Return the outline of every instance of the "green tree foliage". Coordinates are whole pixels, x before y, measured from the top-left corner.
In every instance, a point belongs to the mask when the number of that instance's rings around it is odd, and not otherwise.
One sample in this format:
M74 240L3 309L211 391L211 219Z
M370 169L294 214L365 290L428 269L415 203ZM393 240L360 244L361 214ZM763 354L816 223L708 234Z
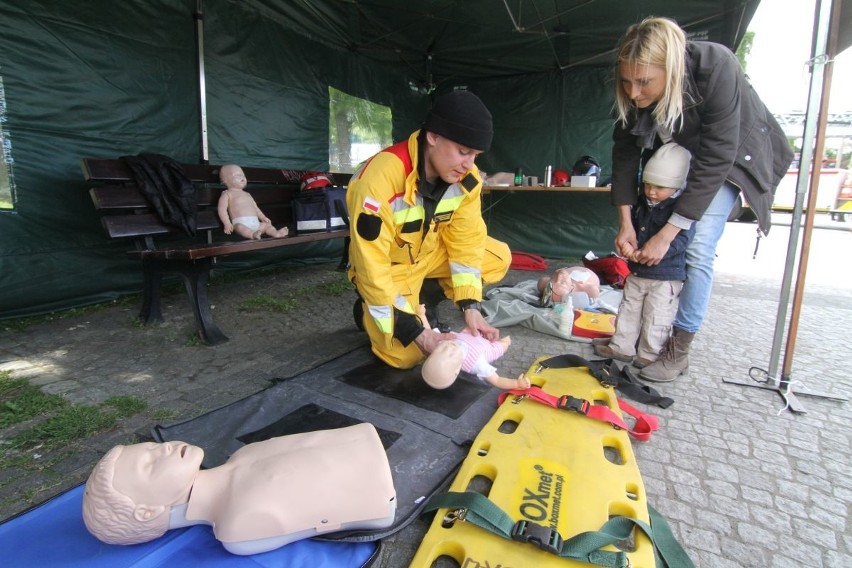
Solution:
M736 51L736 56L745 72L747 72L747 59L753 44L755 32L751 31L747 31L744 35Z
M382 146L391 145L391 108L349 95L329 86L330 118L329 130L330 136L330 163L333 170L343 172L352 172L354 166L351 162L353 142L373 143Z

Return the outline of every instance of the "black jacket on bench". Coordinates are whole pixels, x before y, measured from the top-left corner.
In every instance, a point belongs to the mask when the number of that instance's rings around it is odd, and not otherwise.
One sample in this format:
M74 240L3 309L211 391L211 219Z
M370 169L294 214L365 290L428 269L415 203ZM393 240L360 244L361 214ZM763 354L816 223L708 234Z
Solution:
M180 228L192 237L196 234L196 224L197 206L193 184L179 163L164 155L143 153L136 156L125 156L121 157L133 174L134 179L141 191L164 223Z

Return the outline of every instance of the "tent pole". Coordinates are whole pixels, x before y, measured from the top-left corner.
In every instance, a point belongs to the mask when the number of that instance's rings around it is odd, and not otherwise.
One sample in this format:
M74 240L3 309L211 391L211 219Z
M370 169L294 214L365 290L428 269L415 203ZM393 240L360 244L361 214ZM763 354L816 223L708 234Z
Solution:
M201 143L200 154L200 162L204 164L209 164L206 97L206 82L204 62L203 27L203 21L202 0L196 0L196 9L194 15L195 21L197 61L200 129L200 139Z
M810 242L813 226L827 119L831 80L832 58L835 51L841 0L834 2L832 15L832 0L818 0L816 7L814 38L811 63L812 69L795 201L791 221L789 241L769 367L763 382L745 382L723 379L723 382L777 391L785 401L785 408L798 413L806 412L793 391L791 370L806 275ZM805 192L809 192L804 235L798 267L798 271L781 377L777 378L779 360L784 333L792 279L793 275L804 201ZM843 401L848 399L806 390L797 394ZM817 125L813 120L818 110ZM755 377L751 369L749 373L755 381Z
M808 197L808 205L805 217L805 222L800 259L798 268L797 283L794 294L790 326L781 373L782 381L788 380L790 376L800 313L812 233L814 224L815 211L825 145L825 137L833 69L833 61L835 54L839 13L842 0L836 0L834 4L834 14L829 36L829 45L827 53L817 125L816 144Z

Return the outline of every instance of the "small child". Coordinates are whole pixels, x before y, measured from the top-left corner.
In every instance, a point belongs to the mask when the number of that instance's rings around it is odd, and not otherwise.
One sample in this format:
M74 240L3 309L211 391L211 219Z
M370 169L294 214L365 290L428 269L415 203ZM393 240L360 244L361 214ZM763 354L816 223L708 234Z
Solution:
M445 389L452 385L462 370L475 375L484 382L501 389L529 389L532 383L522 372L516 380L500 376L490 363L502 357L510 345L512 340L508 336L492 342L482 336L474 337L464 330L458 333L452 332L454 339L440 342L435 350L427 356L422 368L422 377L429 386L436 389ZM428 326L425 311L425 307L422 303L417 312L424 325Z
M615 332L608 344L594 344L594 351L596 355L632 363L639 368L643 368L656 360L668 340L673 321L677 311L679 295L686 277L686 248L694 233L694 226L688 230L681 230L671 243L667 252L657 265L650 266L636 262L638 251L654 235L665 226L686 183L691 157L689 151L675 143L671 142L662 146L654 153L643 170L644 198L640 197L631 214L638 247L629 253L627 260L631 273L624 286L622 303L619 308Z
M272 224L270 219L260 210L251 194L244 191L247 181L242 168L236 165L224 165L220 171L220 180L225 186L218 203L218 213L226 234L230 234L235 231L246 239L259 240L264 235L272 237L286 237L289 232L287 227L277 230Z

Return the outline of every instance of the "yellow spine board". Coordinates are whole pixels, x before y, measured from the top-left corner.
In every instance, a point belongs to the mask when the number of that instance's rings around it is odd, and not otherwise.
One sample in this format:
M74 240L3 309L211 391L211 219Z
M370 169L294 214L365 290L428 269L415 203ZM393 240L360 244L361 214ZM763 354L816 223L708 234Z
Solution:
M556 409L527 399L515 403L510 395L478 435L449 491L478 491L486 495L515 521L525 520L556 529L564 540L585 531L597 531L612 516L623 515L649 522L645 490L627 433L608 424L568 411ZM588 567L587 563L564 559L539 549L532 544L510 541L462 520L444 527L443 518L448 510L440 509L409 566L428 568L440 557L450 557L463 568ZM601 386L585 367L538 370L542 356L529 368L528 377L550 395L560 396L565 394L608 405L613 412L621 415L614 390ZM634 529L628 552L631 568L655 568L653 545L643 533Z

